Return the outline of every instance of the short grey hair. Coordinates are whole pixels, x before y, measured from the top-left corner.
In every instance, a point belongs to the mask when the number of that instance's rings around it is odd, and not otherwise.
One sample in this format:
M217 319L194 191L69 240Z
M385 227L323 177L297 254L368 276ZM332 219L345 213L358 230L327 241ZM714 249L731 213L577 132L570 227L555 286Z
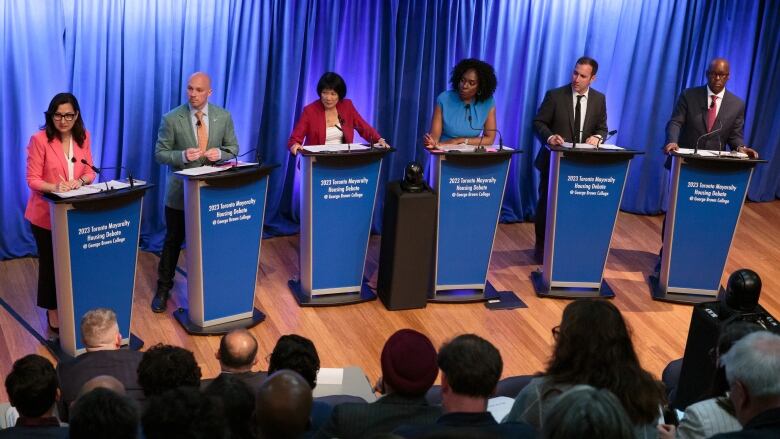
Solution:
M93 347L113 342L115 338L115 334L119 331L116 315L111 309L103 308L99 308L88 311L82 318L80 324L81 333L83 342L86 347Z
M721 362L725 367L727 380L731 386L737 379L745 386L751 397L780 396L780 336L768 331L760 331L748 335L740 340L725 354L721 358Z
M633 439L635 435L632 423L617 397L607 389L597 389L588 385L577 385L562 394L545 416L542 428L542 437L551 439L580 438Z

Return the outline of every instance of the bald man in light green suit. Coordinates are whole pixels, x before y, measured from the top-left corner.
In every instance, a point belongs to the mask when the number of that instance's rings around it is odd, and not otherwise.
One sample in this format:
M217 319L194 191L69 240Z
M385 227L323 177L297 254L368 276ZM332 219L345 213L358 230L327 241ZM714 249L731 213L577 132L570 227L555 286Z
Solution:
M154 312L164 312L169 298L180 250L185 238L183 183L181 179L173 175L175 171L206 165L220 160L223 155L223 149L231 153L225 155L229 158L238 154L238 144L231 115L224 109L207 102L212 92L210 78L205 73L196 72L189 79L187 89L189 102L174 109L162 117L155 149L155 160L162 165L168 165L165 208L166 234L158 269L158 281L156 293L151 306Z

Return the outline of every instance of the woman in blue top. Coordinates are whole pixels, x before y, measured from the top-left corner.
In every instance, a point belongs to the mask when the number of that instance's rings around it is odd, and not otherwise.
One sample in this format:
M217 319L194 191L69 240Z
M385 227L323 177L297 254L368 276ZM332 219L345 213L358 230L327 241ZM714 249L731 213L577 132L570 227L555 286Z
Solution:
M460 61L453 69L450 80L452 90L448 90L440 94L437 98L437 103L433 116L431 130L424 137L424 145L428 148L433 148L437 145L446 144L487 145L492 145L495 139L496 127L495 105L493 95L497 85L497 81L493 67L485 62L471 58ZM480 136L484 131L484 137Z

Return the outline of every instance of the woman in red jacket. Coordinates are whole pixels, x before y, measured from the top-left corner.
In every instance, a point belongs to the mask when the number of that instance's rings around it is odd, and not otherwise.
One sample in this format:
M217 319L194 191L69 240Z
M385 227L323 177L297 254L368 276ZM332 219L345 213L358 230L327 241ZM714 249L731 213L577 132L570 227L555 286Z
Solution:
M45 125L31 137L27 148L28 152L26 172L27 184L31 190L24 217L31 223L32 232L35 238L39 256L38 290L37 305L47 310L47 320L52 331L58 331L57 301L55 288L54 265L49 204L43 197L43 193L69 191L90 183L96 177L91 168L82 161L92 164L89 133L85 130L78 102L71 93L59 93L52 99L45 114Z
M306 106L289 139L287 145L291 153L295 155L302 148L302 144L309 145L352 143L355 129L363 138L382 147L388 147L385 141L378 132L365 121L355 109L351 100L345 98L347 90L344 79L339 75L333 72L326 72L320 79L317 85L317 91L320 98Z

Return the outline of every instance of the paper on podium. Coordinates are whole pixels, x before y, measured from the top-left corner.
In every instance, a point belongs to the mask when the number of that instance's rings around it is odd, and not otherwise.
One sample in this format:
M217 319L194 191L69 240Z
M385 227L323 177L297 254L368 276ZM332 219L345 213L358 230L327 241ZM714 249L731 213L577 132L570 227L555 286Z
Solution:
M201 167L187 168L174 173L187 176L192 176L205 175L222 171L223 168L215 166L199 166Z
M706 157L720 157L743 158L748 158L748 155L744 153L735 151L726 151L706 150L700 149L696 152L699 156ZM678 148L677 153L686 155L690 155L694 154L694 149L684 148Z
M94 185L86 185L88 186L83 186L77 189L72 190L64 192L51 192L61 198L69 198L97 193L101 191L101 189L95 188Z
M317 145L307 145L302 147L306 151L315 153L322 152L332 152L355 151L365 150L369 149L369 146L357 143L350 144L339 144Z
M565 148L582 149L597 149L594 145L589 144L585 143L577 143L575 147L571 142L564 142L561 146ZM600 144L598 149L610 150L624 150L624 148L611 144Z

